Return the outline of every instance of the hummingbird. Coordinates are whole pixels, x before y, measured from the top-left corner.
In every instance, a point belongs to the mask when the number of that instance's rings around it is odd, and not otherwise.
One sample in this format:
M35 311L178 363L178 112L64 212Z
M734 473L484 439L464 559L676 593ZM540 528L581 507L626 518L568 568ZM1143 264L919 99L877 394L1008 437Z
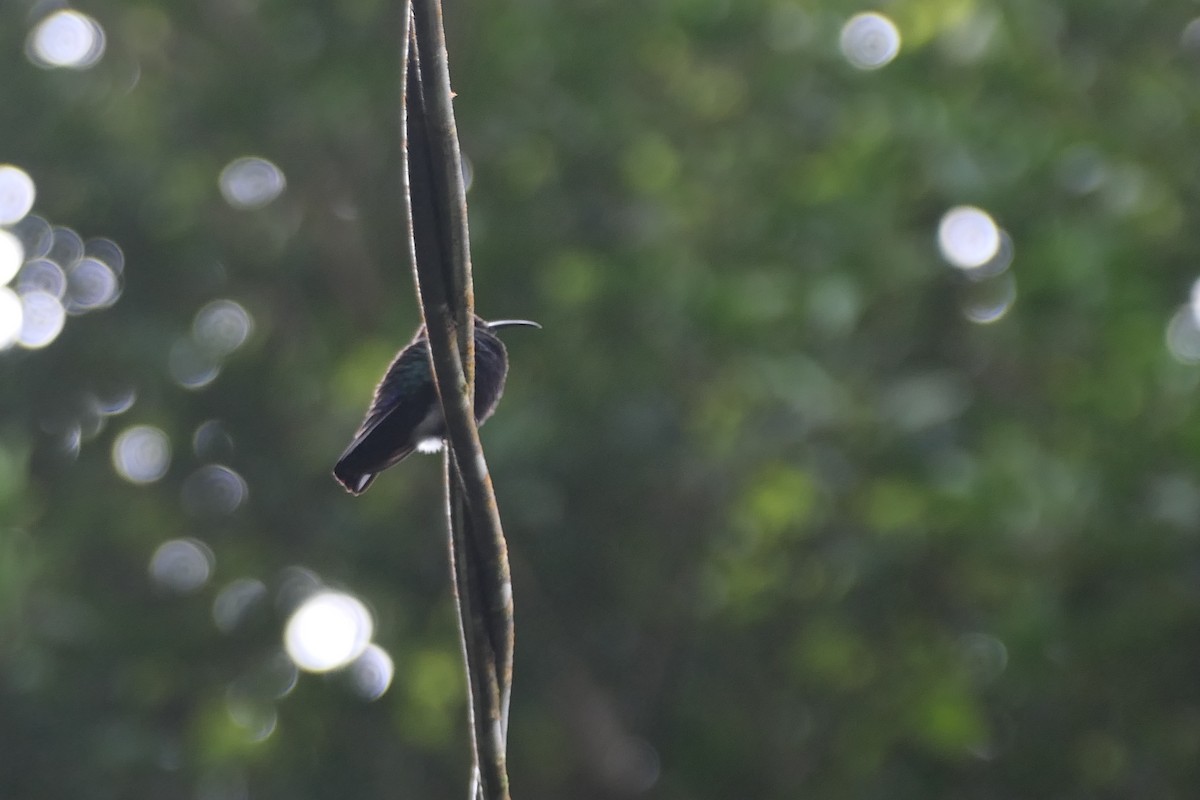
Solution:
M410 342L397 354L377 387L366 417L349 445L339 458L333 470L334 477L351 494L358 495L364 492L379 473L418 451L431 453L440 450L445 436L445 424L433 377L426 327L421 325ZM477 424L482 425L494 412L503 391L508 368L507 350L494 332L501 328L519 326L541 328L537 322L515 319L488 322L475 315L474 334L475 355L474 410Z

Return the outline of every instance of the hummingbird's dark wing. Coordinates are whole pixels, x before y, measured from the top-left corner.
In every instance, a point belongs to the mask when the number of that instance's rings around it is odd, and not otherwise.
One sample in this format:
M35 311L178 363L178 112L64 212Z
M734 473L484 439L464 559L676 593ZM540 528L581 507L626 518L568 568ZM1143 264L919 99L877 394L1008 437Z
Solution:
M435 414L440 420L440 409L433 384L426 340L420 339L402 350L389 367L378 387L365 419L352 441L340 457L333 471L336 479L352 494L360 494L367 489L377 473L397 463L412 453L419 442L432 434L430 414Z

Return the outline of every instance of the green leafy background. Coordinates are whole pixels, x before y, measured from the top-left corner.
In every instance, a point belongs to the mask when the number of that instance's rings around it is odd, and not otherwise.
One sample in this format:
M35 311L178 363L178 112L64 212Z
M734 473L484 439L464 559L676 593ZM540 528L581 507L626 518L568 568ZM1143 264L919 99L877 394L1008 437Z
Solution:
M477 305L484 316L536 318L546 330L506 334L513 366L504 403L483 434L511 547L518 629L509 768L516 798L1191 798L1200 779L1200 371L1167 328L1189 325L1191 284L1200 274L1200 41L1199 4L1182 0L896 0L879 4L903 37L899 56L878 70L855 69L838 49L841 29L864 6L839 0L668 0L646 3L448 2L446 14L459 129L471 176L469 199ZM465 797L468 766L464 690L442 531L439 461L417 457L387 473L359 500L345 495L328 475L390 357L418 323L401 221L398 130L399 7L381 0L91 0L80 7L105 29L106 53L91 70L38 68L25 42L50 5L9 0L0 6L0 160L22 167L37 183L36 215L124 249L123 295L111 308L73 317L49 347L0 352L0 794L7 798L290 798ZM281 638L296 583L319 581L363 599L396 672L387 693L368 702L343 674L290 676ZM219 298L240 304L254 332L204 388L183 388L169 368L199 309ZM937 245L941 216L960 204L984 208L1012 239L1013 261L1005 274L979 282L947 264ZM113 470L114 438L133 425L157 426L171 441L171 467L157 483L132 485ZM221 169L247 154L268 159L286 175L286 191L261 209L232 209L218 190ZM208 580L186 592L154 580L148 565L162 543L201 541L214 555ZM249 492L234 510L186 500L189 475L214 462L237 472ZM232 627L214 624L214 601L239 579L265 589ZM120 415L97 415L96 397L132 389L137 401ZM1015 290L1015 301L990 325L968 317Z

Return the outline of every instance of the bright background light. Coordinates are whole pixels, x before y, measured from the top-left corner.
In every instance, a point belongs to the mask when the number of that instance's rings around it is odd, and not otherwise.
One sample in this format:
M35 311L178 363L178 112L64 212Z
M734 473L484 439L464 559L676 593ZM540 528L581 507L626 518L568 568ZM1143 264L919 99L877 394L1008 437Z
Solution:
M31 177L23 170L10 164L0 165L0 225L11 225L21 220L32 209L36 195L35 185Z
M286 187L286 182L283 172L273 163L265 159L257 157L245 157L234 160L223 169L219 177L219 185L223 196L232 207L242 210L251 210L265 206L278 197Z
M891 62L899 53L901 41L900 32L894 23L887 17L878 13L872 12L858 14L849 19L842 30L840 38L840 47L844 56L854 67L864 70L872 70L880 68Z
M117 473L126 480L136 484L146 484L155 482L165 475L170 464L171 452L169 439L163 431L155 427L144 425L138 425L127 429L115 439L112 451L112 460Z
M1166 341L1167 349L1174 358L1181 363L1191 365L1200 364L1200 322L1193 310L1192 305L1188 304L1179 308L1169 319L1166 329Z
M20 297L10 289L0 286L0 350L8 349L17 343L23 326L23 307Z
M249 337L253 329L253 320L244 307L232 300L222 299L211 302L199 310L194 319L192 333L194 340L206 350L218 356L226 356L241 347Z
M105 51L105 35L103 29L95 19L76 11L63 9L46 16L32 31L27 46L27 52L34 63L40 66L76 69L86 69L98 63Z
M63 329L66 318L65 309L57 296L41 291L31 291L21 296L23 308L23 324L18 343L28 349L39 349L47 346L55 340Z
M9 231L0 229L0 285L7 284L17 273L24 261L24 247L20 239Z
M325 672L343 667L355 660L366 650L373 632L373 620L365 605L355 597L341 592L321 591L303 602L288 621L284 635L285 650L300 669L312 672Z
M111 306L119 297L120 285L116 273L105 263L93 258L84 258L73 264L67 274L67 286L64 306L69 313L79 314Z
M968 270L982 267L998 254L1001 242L1000 230L990 215L978 208L971 206L960 206L951 209L943 216L938 228L937 238L942 254L950 264L961 269Z

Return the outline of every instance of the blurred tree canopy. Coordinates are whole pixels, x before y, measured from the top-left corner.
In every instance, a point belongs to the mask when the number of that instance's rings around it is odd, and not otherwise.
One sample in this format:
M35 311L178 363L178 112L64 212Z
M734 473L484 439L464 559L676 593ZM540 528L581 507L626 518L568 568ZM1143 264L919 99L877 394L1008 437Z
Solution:
M482 315L538 319L545 331L507 335L513 371L501 410L483 431L512 553L518 623L509 771L517 798L1187 798L1200 781L1200 291L1200 5L1180 0L891 0L873 9L842 0L673 0L639 3L446 2L450 62L467 165L477 304ZM399 4L372 0L91 0L80 5L9 0L0 11L0 210L0 341L0 790L5 798L463 797L468 769L463 680L448 583L437 461L417 458L385 474L362 499L348 498L328 475L389 359L418 322L400 215L398 134ZM304 629L321 648L339 643L359 660L331 672L297 670Z

